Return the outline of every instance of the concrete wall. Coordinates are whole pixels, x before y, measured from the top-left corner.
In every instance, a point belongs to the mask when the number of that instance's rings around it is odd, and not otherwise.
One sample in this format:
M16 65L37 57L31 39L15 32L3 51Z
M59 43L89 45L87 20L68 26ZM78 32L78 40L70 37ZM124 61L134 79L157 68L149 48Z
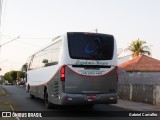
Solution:
M156 105L160 105L160 72L136 72L128 73L124 71L124 70L120 68L119 71L119 78L118 87L119 97L122 99L138 102L147 103Z
M154 93L154 98L155 98L153 102L154 105L159 105L160 107L160 86L155 86Z

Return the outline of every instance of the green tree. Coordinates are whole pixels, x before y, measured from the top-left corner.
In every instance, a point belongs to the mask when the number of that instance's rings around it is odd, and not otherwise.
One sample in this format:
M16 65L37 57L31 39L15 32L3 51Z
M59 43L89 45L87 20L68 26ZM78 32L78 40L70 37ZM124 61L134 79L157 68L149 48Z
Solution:
M150 51L149 47L145 45L146 43L146 42L139 39L132 41L132 43L124 50L128 50L132 52L132 57L135 57L143 54L146 55L150 55L151 54Z
M10 79L14 81L15 80L17 79L17 71L13 71L15 70L11 71L10 72Z
M16 81L17 77L17 71L13 71L15 70L5 73L4 78L6 80L10 83L14 83Z
M17 73L17 78L19 79L23 78L24 80L25 76L25 72L19 71Z
M10 72L8 72L4 74L4 79L6 80L10 83L14 82L13 81L12 79L11 81Z
M5 80L9 80L9 72L8 72L4 74L4 78Z

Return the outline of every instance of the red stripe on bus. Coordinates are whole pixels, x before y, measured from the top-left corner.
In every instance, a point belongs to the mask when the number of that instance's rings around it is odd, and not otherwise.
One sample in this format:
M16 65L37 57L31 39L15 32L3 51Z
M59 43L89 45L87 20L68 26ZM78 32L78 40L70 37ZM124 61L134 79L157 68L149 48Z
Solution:
M90 77L91 78L102 77L109 74L113 71L117 69L115 68L114 68L108 72L102 75L92 76L88 75L84 75L80 74L79 73L75 71L68 67L68 66L66 67L70 69L69 70L80 76Z

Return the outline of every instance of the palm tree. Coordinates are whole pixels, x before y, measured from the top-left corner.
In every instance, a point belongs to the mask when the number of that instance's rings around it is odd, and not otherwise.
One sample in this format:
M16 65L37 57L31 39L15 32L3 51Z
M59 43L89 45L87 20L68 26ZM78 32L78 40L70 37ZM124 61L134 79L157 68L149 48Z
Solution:
M151 55L150 48L148 48L150 47L143 45L147 43L144 41L142 41L138 39L133 41L132 42L125 50L128 50L132 52L132 57L135 57L143 54L147 55Z

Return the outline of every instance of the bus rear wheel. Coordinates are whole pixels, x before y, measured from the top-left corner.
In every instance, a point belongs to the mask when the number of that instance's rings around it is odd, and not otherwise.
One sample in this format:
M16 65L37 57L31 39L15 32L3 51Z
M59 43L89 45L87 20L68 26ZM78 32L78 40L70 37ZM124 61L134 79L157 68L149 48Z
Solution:
M33 99L35 98L35 96L29 93L30 94L30 98Z
M48 97L48 92L46 91L44 95L44 97L45 107L49 109L52 107L52 103L49 102Z

